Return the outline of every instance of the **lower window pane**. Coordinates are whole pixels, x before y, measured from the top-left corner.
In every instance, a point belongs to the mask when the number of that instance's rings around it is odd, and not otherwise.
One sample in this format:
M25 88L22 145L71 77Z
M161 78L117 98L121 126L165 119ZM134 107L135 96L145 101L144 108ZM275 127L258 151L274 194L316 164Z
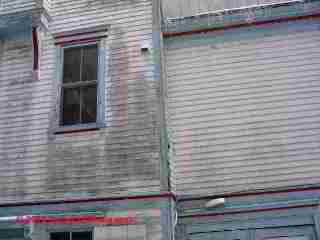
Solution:
M80 123L80 93L79 89L75 88L71 88L67 89L63 89L63 99L62 118L62 125L70 125Z
M92 232L88 231L84 232L72 232L72 240L92 240Z
M70 240L70 233L68 232L54 232L56 233L51 233L50 236L50 240Z
M96 85L90 85L92 86L87 86L82 88L82 98L83 96L82 103L82 123L89 123L96 122L97 108L97 90Z

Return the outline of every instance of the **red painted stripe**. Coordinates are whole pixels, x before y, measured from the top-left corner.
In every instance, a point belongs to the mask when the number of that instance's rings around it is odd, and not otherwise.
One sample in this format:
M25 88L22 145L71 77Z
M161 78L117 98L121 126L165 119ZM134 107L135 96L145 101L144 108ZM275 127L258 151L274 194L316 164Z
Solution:
M107 216L87 215L84 215L80 216L65 216L61 217L53 216L36 216L22 217L18 217L16 221L17 224L29 224L33 222L38 223L64 224L73 223L82 223L93 222L103 224L136 224L137 220L136 216Z
M188 31L184 32L163 32L163 36L167 38L172 37L189 35L205 33L209 32L222 31L235 28L245 27L252 26L256 26L274 23L278 23L297 20L307 19L314 18L319 18L320 16L320 12L315 14L300 16L286 17L281 17L274 19L262 21L248 22L227 25L220 27L206 28L195 30Z

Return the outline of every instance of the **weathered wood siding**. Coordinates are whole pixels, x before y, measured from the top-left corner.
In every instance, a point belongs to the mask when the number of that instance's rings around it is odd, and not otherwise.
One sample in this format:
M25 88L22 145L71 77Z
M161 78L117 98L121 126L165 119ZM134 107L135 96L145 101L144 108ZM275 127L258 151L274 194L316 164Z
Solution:
M37 4L37 0L1 0L0 3L0 15L17 12L26 11L36 8ZM38 1L39 3L39 0Z
M320 79L320 41L319 21L304 20L253 27L235 29L183 37L171 37L166 40L166 54L168 82L168 122L171 146L170 160L173 169L172 180L176 192L180 194L216 194L314 184L320 184L319 170L320 109Z
M142 43L152 38L152 5L150 0L75 0L54 0L51 6L52 21L49 32L43 33L40 69L40 80L36 81L31 78L31 45L24 42L15 43L15 37L4 42L1 52L0 73L0 202L10 202L14 201L106 196L154 193L160 190L159 163L159 141L157 113L158 100L156 94L158 86L153 75L154 67L152 53L141 53L140 47ZM105 119L106 127L97 131L57 135L53 135L53 128L57 89L57 65L56 48L51 34L96 26L102 24L111 24L105 44Z
M290 0L287 1L283 0L163 0L163 13L166 18L177 18L189 16L193 16L199 14L215 11L238 8L248 7L257 5L274 4L274 3L289 2Z

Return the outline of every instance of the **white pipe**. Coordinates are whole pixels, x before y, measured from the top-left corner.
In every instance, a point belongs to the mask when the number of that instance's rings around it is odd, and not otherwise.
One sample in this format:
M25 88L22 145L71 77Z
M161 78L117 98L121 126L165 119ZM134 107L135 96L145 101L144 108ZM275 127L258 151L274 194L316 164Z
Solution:
M23 216L12 216L4 217L0 217L0 222L7 222L21 220L27 220L31 218L33 216L31 215L25 215Z
M10 216L8 217L0 217L0 222L15 221L19 218L16 216Z

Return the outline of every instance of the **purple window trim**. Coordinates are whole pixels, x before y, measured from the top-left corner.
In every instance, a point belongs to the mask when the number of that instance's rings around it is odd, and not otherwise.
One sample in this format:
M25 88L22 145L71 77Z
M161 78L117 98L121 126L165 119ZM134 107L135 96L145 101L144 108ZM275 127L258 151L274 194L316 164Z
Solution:
M94 42L103 38L106 38L107 36L108 35L103 35L101 36L86 37L82 38L72 38L60 40L61 41L57 40L55 43L55 45L62 45L62 46L64 45L76 43L87 43Z

